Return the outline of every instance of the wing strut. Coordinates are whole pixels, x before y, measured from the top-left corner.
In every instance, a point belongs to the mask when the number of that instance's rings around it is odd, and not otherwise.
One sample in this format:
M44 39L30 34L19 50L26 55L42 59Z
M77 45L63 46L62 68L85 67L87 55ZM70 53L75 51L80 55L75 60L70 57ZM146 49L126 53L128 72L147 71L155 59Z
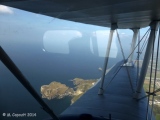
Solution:
M132 59L133 61L133 55L132 51L134 51L137 38L139 31L139 29L132 29L134 33L132 40L131 49L130 48L130 53L132 53L128 59L127 64L126 62L125 66L133 66Z
M115 29L119 28L117 26L117 24L112 24L111 26L109 38L107 48L105 59L104 64L102 75L101 79L101 83L98 94L101 95L103 94L103 87L105 76L106 71L108 63L110 51L112 40Z
M117 29L116 31L118 40L121 50L124 61L124 65L126 62L125 55L124 54L122 45L120 39ZM130 73L128 67L125 66L128 76L130 85L131 87L132 92L134 93L134 90L131 78Z
M140 77L139 78L137 87L136 92L134 95L134 98L139 99L141 96L140 97L141 91L143 87L144 82L147 70L151 56L151 54L154 42L155 42L156 35L158 28L158 21L153 21L155 22L151 22L150 26L151 30L150 35L149 37L147 46L143 62L140 74Z
M30 93L39 103L42 107L44 111L45 110L54 120L59 120L58 118L54 113L48 106L41 98L31 85L27 79L25 78L21 72L9 57L2 48L0 45L0 59L3 63L12 73L20 82Z

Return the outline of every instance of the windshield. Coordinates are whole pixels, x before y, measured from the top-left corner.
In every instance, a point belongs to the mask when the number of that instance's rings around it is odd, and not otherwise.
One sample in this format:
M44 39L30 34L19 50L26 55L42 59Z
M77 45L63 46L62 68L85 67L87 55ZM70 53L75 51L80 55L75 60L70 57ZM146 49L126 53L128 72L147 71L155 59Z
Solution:
M28 12L8 7L0 5L0 45L6 52L28 80L37 92L57 115L61 113L74 102L83 95L84 92L94 85L97 80L101 77L107 47L110 28L102 27L68 21L33 13ZM30 94L3 64L4 63L0 62L0 81L1 79L0 90L1 99L0 102L0 114L4 114L0 118L1 120L10 119L17 119L18 114L25 114L29 115L28 118L24 117L19 119L45 119L50 117L48 115ZM111 49L109 61L107 69L111 68L115 64L123 59L122 55L116 34L114 34ZM128 57L133 34L132 30L118 30L121 40L126 59ZM57 91L53 91L49 88L55 85L64 90ZM87 87L78 86L79 83L84 83L84 80ZM84 90L80 91L75 91L76 87ZM15 117L10 118L6 116L10 114ZM136 54L134 54L134 58L136 58ZM73 92L77 94L73 96ZM67 93L63 92L67 90Z

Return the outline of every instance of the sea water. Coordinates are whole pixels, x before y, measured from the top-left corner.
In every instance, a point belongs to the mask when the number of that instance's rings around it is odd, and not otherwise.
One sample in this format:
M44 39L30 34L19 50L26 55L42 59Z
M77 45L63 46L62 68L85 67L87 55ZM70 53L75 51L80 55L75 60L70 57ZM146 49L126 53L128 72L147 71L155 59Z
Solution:
M40 88L41 86L50 84L53 81L57 81L70 87L74 87L74 86L71 80L75 78L90 79L97 79L101 77L101 71L98 70L98 68L103 66L104 58L100 58L93 55L83 56L83 54L75 55L76 54L70 55L56 54L40 52L34 53L36 52L31 52L25 55L25 56L21 57L23 53L18 57L18 55L14 56L13 54L12 58L15 63L37 92L41 97ZM31 95L3 64L4 63L0 63L0 78L1 82L0 87L1 102L0 107L0 113L3 114L0 118L2 120L11 120L18 119L23 120L30 119L45 119L50 117L42 108L38 103ZM53 99L51 100L43 99L54 112L58 115L62 112L68 107L70 106L72 97L66 97L62 99ZM109 67L115 63L111 59Z
M97 68L103 68L104 61L105 57L100 57L92 53L89 48L89 45L85 45L75 42L70 47L70 52L67 54L54 53L43 50L42 44L38 42L31 44L32 42L31 40L27 42L18 41L16 44L11 38L7 41L1 42L4 49L23 74L28 80L39 95L41 97L40 89L42 85L47 85L54 81L60 82L70 87L74 87L73 83L71 80L75 78L90 79L99 79L103 73ZM0 96L1 94L0 101L0 120L15 120L13 119L25 120L45 119L50 117L42 108L42 107L31 95L13 75L3 64L4 63L0 62ZM66 108L70 106L72 97L69 96L62 99L53 99L51 100L43 99L52 110L58 115L63 112ZM120 50L118 50L118 56L115 58L110 58L108 64L108 68L115 64L119 61L122 60L122 56Z

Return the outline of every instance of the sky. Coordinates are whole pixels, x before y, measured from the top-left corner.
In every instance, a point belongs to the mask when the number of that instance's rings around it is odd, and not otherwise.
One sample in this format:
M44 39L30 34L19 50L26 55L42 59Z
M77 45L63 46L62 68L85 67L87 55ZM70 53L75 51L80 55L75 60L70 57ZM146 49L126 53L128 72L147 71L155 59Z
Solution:
M47 29L56 29L60 28L63 29L67 28L66 29L71 27L76 29L77 28L81 29L79 28L87 29L88 27L89 26L90 29L95 29L108 30L111 28L96 26L92 25L87 25L80 23L73 22L65 20L62 20L60 19L47 16L29 12L17 9L14 8L1 5L0 6L0 13L1 18L0 20L2 25L4 23L2 22L13 24L25 25L27 24L29 26L42 28L43 27L47 27ZM120 30L120 34L125 35L132 35L132 31L128 30ZM143 34L146 30L148 28L143 28L145 29L141 29L141 33ZM5 25L7 29L7 24L5 24Z
M75 37L79 37L83 36L78 32L81 31L90 33L92 31L97 31L97 39L102 41L97 43L101 52L101 56L105 56L105 50L107 45L106 40L108 40L110 28L91 25L88 25L60 19L47 16L29 12L1 5L0 6L0 33L0 37L4 39L5 39L9 37L15 38L26 35L30 32L35 32L34 37L36 38L40 35L43 40L44 48L41 49L44 51L48 50L49 52L54 51L56 51L60 53L69 53L68 46L65 46L65 44L68 44L69 39L71 39ZM130 48L131 43L133 34L132 30L126 29L121 29L119 30L118 30L124 49L127 50ZM112 49L116 50L116 43L115 45L116 37L115 39L116 34L115 33L113 38L114 38L113 42ZM143 28L140 30L141 36L146 32L148 28ZM52 45L55 45L54 50L50 49ZM55 47L61 45L63 49L59 49L59 47ZM37 40L33 40L33 44L34 42L36 45ZM50 41L54 39L57 39L57 41ZM61 41L60 42L57 38L61 39ZM24 42L25 44L25 41L21 41L19 42ZM58 33L58 30L62 30L60 31ZM71 32L72 30L72 34L71 36ZM92 52L92 47L91 50Z

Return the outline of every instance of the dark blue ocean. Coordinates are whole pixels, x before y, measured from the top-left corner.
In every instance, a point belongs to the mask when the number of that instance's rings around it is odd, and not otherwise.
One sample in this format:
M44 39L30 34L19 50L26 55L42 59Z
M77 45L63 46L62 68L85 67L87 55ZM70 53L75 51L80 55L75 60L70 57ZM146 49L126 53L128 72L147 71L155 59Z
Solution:
M96 79L100 78L102 73L97 69L102 66L103 68L104 58L92 53L90 49L89 43L87 40L83 43L77 40L69 44L69 54L54 53L46 51L43 51L44 46L43 45L42 39L38 38L27 40L28 39L21 36L21 38L16 38L20 41L15 41L10 38L4 41L1 41L1 46L7 53L13 61L22 72L23 74L28 80L34 88L39 94L41 96L40 91L41 85L47 85L53 81L57 81L65 84L70 87L73 87L73 83L69 81L77 77L84 79ZM12 120L16 119L21 120L40 119L42 120L50 117L46 112L42 110L40 105L12 74L3 64L4 63L0 62L0 116L0 120ZM66 97L62 99L55 99L51 100L43 99L52 109L58 116L63 111L70 106L71 101L71 97ZM123 59L118 45L116 42L118 49L118 53L116 58L110 58L109 61L108 68L115 64L119 61ZM14 117L6 117L7 114L12 114L14 113L18 114L27 113L36 113L36 117L22 117L18 118ZM126 53L130 52L125 50L129 48L124 48L125 52Z

